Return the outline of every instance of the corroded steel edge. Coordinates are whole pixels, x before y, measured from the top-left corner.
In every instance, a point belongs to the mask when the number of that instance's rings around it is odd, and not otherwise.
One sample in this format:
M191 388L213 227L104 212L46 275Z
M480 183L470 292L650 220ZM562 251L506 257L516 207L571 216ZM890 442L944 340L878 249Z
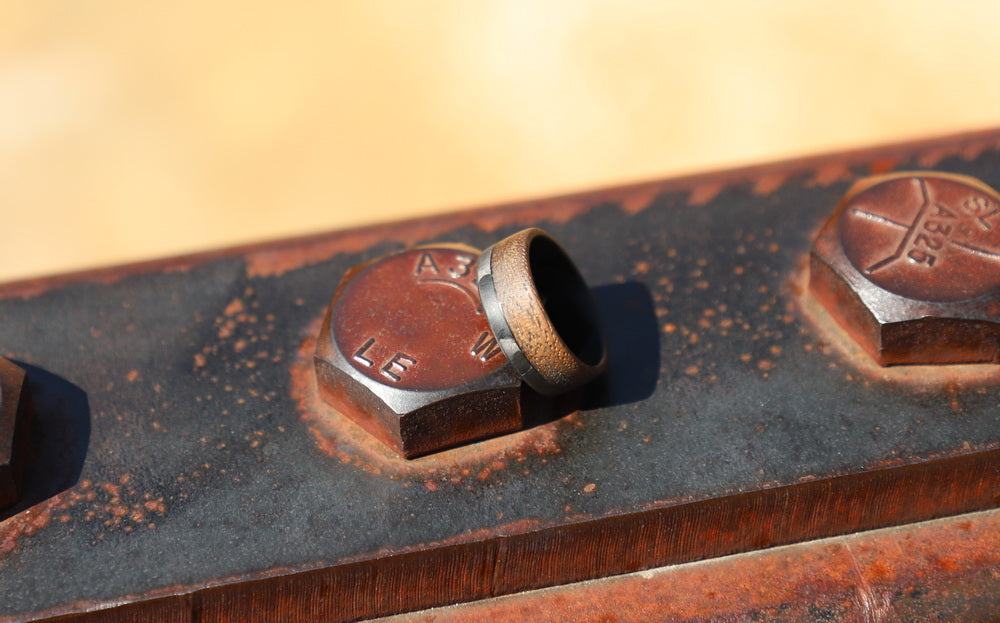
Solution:
M540 590L381 619L385 623L456 623L468 621L513 620L560 623L568 620L583 623L613 620L617 622L739 620L798 621L954 621L993 620L1000 612L1000 511L996 510L811 542Z
M30 298L54 288L77 282L113 283L128 276L156 272L184 272L213 260L242 256L247 259L247 272L252 276L279 275L288 270L321 262L340 253L356 252L390 239L408 247L465 226L474 225L486 232L506 224L531 225L542 219L563 222L600 202L617 202L629 213L642 212L659 194L689 191L688 203L703 204L715 197L725 186L752 181L754 194L766 195L780 188L791 175L812 173L811 185L825 186L850 177L850 167L865 165L872 174L889 172L904 161L914 157L921 168L932 168L945 157L958 156L971 160L989 148L1000 147L1000 129L991 128L920 140L832 152L762 164L688 175L650 182L629 184L538 199L532 199L362 227L235 246L166 258L15 281L0 285L0 298L17 297Z
M960 456L707 500L530 530L486 530L404 552L385 552L384 557L359 561L346 561L307 571L272 570L268 577L243 577L208 586L177 586L110 604L72 604L78 615L65 611L35 614L13 620L44 620L101 622L166 621L329 621L332 612L343 620L358 620L477 600L689 561L690 541L697 538L708 558L919 521L1000 506L1000 448Z

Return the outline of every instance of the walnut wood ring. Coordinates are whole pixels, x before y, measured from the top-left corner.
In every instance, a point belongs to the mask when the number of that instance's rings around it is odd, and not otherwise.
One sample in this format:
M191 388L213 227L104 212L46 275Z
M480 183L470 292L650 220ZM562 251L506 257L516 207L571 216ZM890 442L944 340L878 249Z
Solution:
M605 342L595 303L581 275L563 249L543 230L532 228L517 233L493 245L480 256L478 264L478 287L488 321L503 352L527 384L539 393L553 395L569 391L599 376L606 364Z

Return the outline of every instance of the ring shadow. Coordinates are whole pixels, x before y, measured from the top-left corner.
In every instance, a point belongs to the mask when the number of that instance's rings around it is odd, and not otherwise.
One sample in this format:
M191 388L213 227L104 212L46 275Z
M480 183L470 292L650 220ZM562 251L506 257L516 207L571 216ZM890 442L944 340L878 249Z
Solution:
M26 371L26 385L33 412L23 470L19 502L0 511L1 521L52 497L73 486L78 482L90 442L91 428L90 408L87 394L80 388L63 378L36 366L17 361L13 361Z
M591 290L605 333L607 348L607 366L603 374L583 388L567 396L548 399L536 395L525 385L524 391L533 394L525 398L525 428L532 428L560 418L575 410L585 411L639 402L653 395L659 377L660 361L660 336L653 298L648 287L641 282L626 282L595 287Z

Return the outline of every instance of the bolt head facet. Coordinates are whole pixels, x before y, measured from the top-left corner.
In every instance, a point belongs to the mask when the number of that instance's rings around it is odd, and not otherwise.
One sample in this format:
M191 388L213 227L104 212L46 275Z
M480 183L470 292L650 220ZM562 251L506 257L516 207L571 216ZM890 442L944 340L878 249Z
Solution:
M327 311L316 350L315 364L320 394L326 402L408 459L460 444L521 429L521 382L499 348L485 317L476 286L476 262L480 251L460 245L438 245L411 249L385 256L352 269L342 280Z
M980 181L967 176L932 172L907 172L862 179L849 190L816 237L810 259L810 290L832 316L880 365L1000 362L1000 194Z

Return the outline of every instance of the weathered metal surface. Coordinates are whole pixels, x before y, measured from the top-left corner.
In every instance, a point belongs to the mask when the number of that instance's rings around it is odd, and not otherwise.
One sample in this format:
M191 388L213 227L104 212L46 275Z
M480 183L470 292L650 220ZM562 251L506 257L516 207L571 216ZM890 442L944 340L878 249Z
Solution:
M29 398L24 388L25 371L6 359L0 358L0 510L15 503L20 495L26 456L27 439L30 428L31 411Z
M928 172L888 174L862 180L853 185L818 235L811 257L810 288L837 320L881 365L1000 362L1000 195L980 181L966 176Z
M1000 378L998 366L876 368L863 359L806 295L805 261L814 233L855 178L896 168L933 167L1000 183L1000 132L689 178L0 287L0 341L11 358L27 364L38 424L31 440L46 469L31 472L21 511L0 524L0 620L28 620L72 614L104 620L323 620L371 617L985 508L1000 506L1000 430L995 398ZM311 361L324 312L341 274L366 260L424 241L460 241L479 247L533 223L560 239L591 285L608 331L609 367L579 409L519 432L410 461L402 460L319 399Z
M349 271L338 288L323 324L316 351L316 371L320 393L329 404L407 458L491 436L521 429L521 382L506 361L490 331L476 286L475 263L480 251L466 247L431 246L390 254Z
M512 595L381 619L381 623L454 623L470 621L507 621L607 623L768 621L774 623L865 623L875 621L948 621L958 623L995 621L1000 614L1000 511L992 511L806 543Z

